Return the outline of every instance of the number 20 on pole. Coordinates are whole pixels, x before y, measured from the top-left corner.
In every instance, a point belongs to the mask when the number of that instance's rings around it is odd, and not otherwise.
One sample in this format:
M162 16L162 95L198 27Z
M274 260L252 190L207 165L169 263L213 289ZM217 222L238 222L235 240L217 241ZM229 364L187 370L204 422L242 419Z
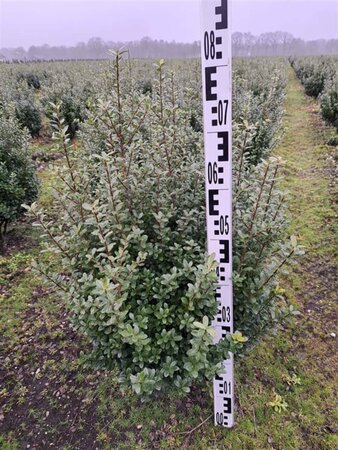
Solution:
M232 277L232 159L231 148L232 130L231 126L232 114L231 50L231 25L230 14L231 0L201 0L202 25L201 44L203 99L203 113L204 135L206 202L207 231L208 253L214 256L217 262L217 282L215 286L215 301L217 305L217 314L212 322L216 332L215 343L226 337L227 333L233 333L233 300ZM214 404L214 424L225 427L232 427L234 423L234 391L233 368L233 355L223 362L224 371L213 380Z

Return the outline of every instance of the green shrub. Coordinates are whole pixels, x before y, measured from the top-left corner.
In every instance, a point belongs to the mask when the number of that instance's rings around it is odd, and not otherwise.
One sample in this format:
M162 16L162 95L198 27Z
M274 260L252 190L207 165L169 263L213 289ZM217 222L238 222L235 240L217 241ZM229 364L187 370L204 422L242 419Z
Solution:
M122 74L120 55L116 55L113 89L110 99L98 100L83 130L97 138L82 141L82 148L74 153L61 114L61 106L54 105L53 119L56 130L54 136L65 154L66 166L60 169L60 181L55 204L57 220L53 223L46 220L43 212L34 204L30 210L38 225L45 231L47 250L60 254L67 280L47 267L38 267L66 295L75 326L89 337L94 346L93 357L97 364L108 368L117 367L123 382L143 395L173 385L186 392L195 380L211 379L219 370L228 350L235 352L245 350L245 345L229 335L215 346L213 342L214 331L211 326L216 306L214 297L215 263L206 253L204 162L201 133L194 131L190 124L192 109L187 105L181 107L178 101L182 96L172 77L165 77L162 61L157 68L157 79L153 81L153 96L141 95L133 82ZM293 313L277 288L277 273L298 250L293 240L290 244L285 236L284 197L277 187L279 161L259 162L254 168L246 156L254 135L250 127L240 123L234 128L235 200L235 228L234 283L236 311L236 328L245 332L250 347L262 336Z
M142 94L152 94L153 88L151 80L147 80L143 82L142 82L140 86Z
M28 145L28 139L27 132L21 129L12 111L5 110L4 106L0 104L0 235L2 235L9 223L19 218L24 212L23 203L30 204L36 199L38 191L38 184L35 169L28 155L27 149Z
M54 103L60 103L61 107L61 112L65 122L68 128L68 133L71 139L75 137L76 132L78 131L80 122L84 120L85 116L83 107L80 100L72 97L68 95L63 95L59 98L54 98L50 99L46 105L45 111L47 118L52 119L53 109L50 105Z
M33 137L38 136L42 127L41 115L39 109L29 100L19 100L16 104L16 116L20 124L28 129L30 133Z
M330 146L338 146L338 137L331 137L327 140L326 144Z
M201 122L200 124L200 120L198 120L195 113L193 112L192 111L190 118L190 125L194 131L198 132L202 132L203 128Z
M326 83L332 80L335 75L336 70L334 61L329 57L306 57L304 58L296 58L291 60L291 64L295 71L297 76L304 86L306 94L317 98L324 90Z
M297 76L304 86L306 94L320 98L321 109L321 113L324 120L338 129L338 86L337 61L332 57L323 57L319 58L313 57L309 57L305 58L295 58L290 60L291 64L295 71Z
M304 83L305 93L310 96L317 97L318 97L323 90L324 89L325 79L325 73L319 72L321 71L316 71L308 78L304 81Z
M266 88L265 92L255 96L250 89L246 87L243 94L242 88L246 85L238 84L234 80L235 90L235 96L242 105L244 104L244 111L240 110L240 115L236 118L237 122L244 122L250 124L251 134L250 146L247 147L247 155L248 160L251 164L256 165L264 158L270 154L276 143L283 113L284 107L283 103L285 94L284 90L280 90L280 84L285 86L283 73L271 78L270 83ZM239 88L242 92L237 92Z
M39 79L38 75L30 73L19 73L17 78L18 80L19 81L24 80L26 81L29 88L40 89L41 87L40 79Z
M322 95L320 98L321 106L321 112L324 119L326 121L334 126L338 129L338 76L333 80L328 82Z

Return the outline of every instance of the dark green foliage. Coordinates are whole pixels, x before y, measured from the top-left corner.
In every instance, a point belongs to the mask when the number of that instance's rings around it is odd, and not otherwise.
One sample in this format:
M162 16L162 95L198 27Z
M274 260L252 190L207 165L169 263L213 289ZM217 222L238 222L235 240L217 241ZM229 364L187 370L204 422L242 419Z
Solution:
M198 132L202 132L203 130L203 128L200 120L198 120L195 113L193 112L192 111L190 118L190 125L194 131Z
M27 151L28 141L26 131L21 129L16 119L11 112L6 112L0 105L0 234L6 230L7 224L17 219L23 214L24 210L21 204L30 204L36 199L38 191L38 183L34 167Z
M41 87L40 79L39 79L38 75L31 73L20 73L18 76L18 81L24 80L26 81L29 88L40 89Z
M151 80L147 80L142 83L142 94L152 94L153 90L153 88Z
M71 96L67 95L63 95L59 98L53 98L51 101L49 98L48 104L46 101L46 110L45 108L46 116L50 119L52 119L53 108L51 106L51 102L60 103L61 107L61 113L68 128L68 133L71 139L75 137L76 132L78 131L80 122L82 122L85 118L84 108L81 103L81 99L75 98Z
M291 64L294 69L297 76L303 84L307 94L315 97L319 97L321 105L321 111L323 119L328 123L334 125L338 130L338 79L337 70L338 64L337 60L332 57L323 57L319 58L313 57L309 57L305 58L295 58L290 60Z
M338 76L332 82L328 82L323 93L321 97L321 112L324 119L326 121L334 126L338 129Z
M266 59L261 59L249 60L245 59L240 61L240 64L234 66L233 84L233 116L234 122L247 124L246 126L250 131L250 144L246 145L246 154L247 162L251 164L256 165L270 154L278 139L278 134L284 109L284 102L286 82L286 77L285 68L282 62L278 60L271 60L268 64Z
M324 90L326 83L333 79L336 71L333 59L326 57L319 58L311 57L306 57L304 58L298 58L290 59L290 62L301 82L304 86L306 94L317 98Z
M76 102L74 98L65 96L61 98L62 105L61 108L62 114L65 120L65 123L68 127L68 131L71 138L74 137L79 127L79 123L84 119L82 112L81 104Z
M321 92L323 91L325 82L325 73L324 73L317 71L310 76L304 80L304 85L306 94L314 97L318 97Z
M332 137L328 139L327 144L327 145L332 146L338 146L338 137Z
M16 103L16 107L15 109L17 118L21 125L29 130L30 134L34 137L38 136L42 127L41 115L39 109L29 100L20 100Z

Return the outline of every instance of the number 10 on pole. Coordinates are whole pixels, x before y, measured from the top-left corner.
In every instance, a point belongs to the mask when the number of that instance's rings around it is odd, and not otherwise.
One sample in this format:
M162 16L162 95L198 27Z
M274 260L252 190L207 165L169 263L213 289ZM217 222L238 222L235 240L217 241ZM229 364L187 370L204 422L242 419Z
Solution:
M232 277L232 159L231 150L232 130L231 126L232 118L231 46L231 25L230 14L231 0L201 0L202 22L201 50L202 64L204 142L205 158L206 207L208 253L214 255L218 264L217 271L218 280L215 289L215 298L218 308L213 323L216 332L215 343L224 338L227 333L233 333L233 300ZM225 371L213 380L214 400L214 417L215 425L227 427L232 427L234 423L234 391L233 368L233 354L223 363Z

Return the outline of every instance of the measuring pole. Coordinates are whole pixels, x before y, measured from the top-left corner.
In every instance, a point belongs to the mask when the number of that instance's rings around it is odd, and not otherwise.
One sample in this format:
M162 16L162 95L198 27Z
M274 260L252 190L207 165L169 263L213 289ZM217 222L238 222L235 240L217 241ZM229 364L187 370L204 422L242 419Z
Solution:
M214 254L218 263L217 272L218 279L215 289L215 297L218 309L213 325L216 331L215 344L229 333L233 333L233 301L232 278L232 159L231 150L232 128L232 88L231 65L231 41L230 0L202 0L202 36L201 40L204 128L206 200L208 254ZM232 427L234 423L234 391L233 368L233 354L224 363L224 373L214 379L213 383L214 401L214 424L226 427Z

